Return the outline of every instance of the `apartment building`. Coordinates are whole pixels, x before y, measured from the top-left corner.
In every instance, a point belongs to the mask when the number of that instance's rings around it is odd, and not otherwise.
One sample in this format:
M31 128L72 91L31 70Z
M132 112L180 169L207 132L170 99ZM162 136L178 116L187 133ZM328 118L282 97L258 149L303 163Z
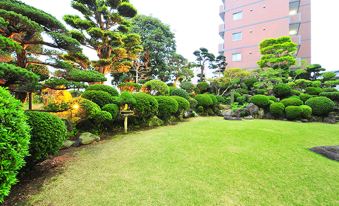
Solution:
M260 58L259 45L262 40L269 38L275 38L283 36L291 36L292 40L299 45L297 54L298 62L305 60L311 63L311 0L222 0L222 4L220 7L220 16L223 21L219 28L219 33L224 42L219 45L219 53L226 56L228 63L228 68L242 68L250 70L258 68L257 62Z

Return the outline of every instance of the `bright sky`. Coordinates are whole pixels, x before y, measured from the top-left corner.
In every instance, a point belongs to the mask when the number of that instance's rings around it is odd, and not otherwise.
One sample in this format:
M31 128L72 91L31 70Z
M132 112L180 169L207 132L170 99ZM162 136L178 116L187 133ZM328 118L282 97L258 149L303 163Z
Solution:
M178 52L190 60L194 60L192 52L201 47L205 47L217 55L218 44L222 41L218 34L218 26L222 23L219 14L219 5L221 5L222 0L130 0L135 6L141 14L150 15L158 18L165 23L170 25L173 31L176 35L177 47ZM338 26L339 12L338 13L339 4L339 0L312 0L312 53L313 63L318 63L329 70L339 70L338 50L339 44L339 30ZM61 19L64 14L71 14L75 12L70 6L70 0L22 0L26 3L41 9Z

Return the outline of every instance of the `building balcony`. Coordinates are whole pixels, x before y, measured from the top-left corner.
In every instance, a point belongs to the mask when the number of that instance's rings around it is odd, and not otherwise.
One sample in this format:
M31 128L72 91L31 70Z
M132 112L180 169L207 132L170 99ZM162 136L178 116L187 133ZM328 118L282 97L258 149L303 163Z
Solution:
M221 24L220 26L219 24L219 34L222 39L224 39L225 31L225 24Z
M219 10L219 15L222 20L223 21L224 21L225 15L225 9L224 5L220 5Z
M224 48L224 43L220 43L222 44L219 44L218 49L219 54L224 54L225 49Z
M302 23L301 22L301 13L298 13L294 15L290 15L289 19L289 23L292 24Z

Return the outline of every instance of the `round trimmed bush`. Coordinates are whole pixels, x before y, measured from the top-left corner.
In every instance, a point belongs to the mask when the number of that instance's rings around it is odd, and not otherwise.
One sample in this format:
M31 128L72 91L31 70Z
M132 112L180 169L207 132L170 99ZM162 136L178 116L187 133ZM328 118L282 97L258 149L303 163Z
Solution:
M171 96L178 96L182 97L186 99L189 99L189 95L185 90L176 88L177 89L173 89L171 92Z
M287 119L292 120L296 120L301 118L303 113L303 109L299 106L287 106L285 110Z
M309 99L313 97L312 95L308 94L301 93L303 94L299 94L301 95L299 96L302 101L305 102Z
M302 110L302 117L306 119L310 119L312 116L312 108L306 105L301 105L300 107Z
M150 94L155 95L168 95L169 93L169 88L167 84L159 80L153 80L146 82L142 87L142 91L143 91Z
M122 92L120 96L119 101L120 105L122 105L122 106L126 104L132 106L134 106L136 103L136 101L134 97L131 93L127 92Z
M66 127L63 121L58 117L48 113L44 112L30 111L25 111L28 118L28 125L32 128L31 132L30 151L29 163L35 163L41 161L45 159L50 155L54 155L58 153L64 142L66 138L66 134L67 132Z
M274 86L273 90L275 95L278 97L282 98L287 97L291 95L292 89L289 85L285 84L278 84Z
M317 116L325 116L327 115L334 110L335 104L332 100L326 97L314 97L307 100L305 104L311 107L312 109L312 113Z
M323 96L328 98L334 101L339 101L339 91L335 92L324 92L320 93L320 96Z
M188 111L190 108L190 104L188 100L182 97L178 96L172 96L172 98L176 100L178 104L178 109L176 113L176 116L179 118L181 118L185 111Z
M208 94L209 96L212 100L214 106L217 105L218 105L218 101L215 95L211 94Z
M198 101L195 99L190 97L189 99L190 107L191 109L195 109L198 105Z
M157 101L159 106L158 113L159 118L165 121L168 121L171 117L173 115L178 111L178 106L179 106L176 100L171 97L167 96L157 96L155 97Z
M115 104L109 104L105 105L102 109L102 110L107 112L111 114L113 120L116 120L119 114L119 106Z
M284 107L293 106L298 106L303 105L303 101L302 101L298 98L291 97L289 98L284 99L280 102L286 106Z
M305 91L307 94L314 95L318 95L322 92L322 88L318 87L307 87Z
M283 104L279 102L274 102L276 103L272 103L270 106L270 113L275 117L282 117L284 114L285 108L284 104Z
M274 102L278 102L278 99L274 96L268 96L269 100L273 101Z
M20 102L10 95L8 91L1 87L0 88L0 121L1 125L0 132L0 197L0 203L2 203L5 197L9 194L11 186L15 184L17 181L16 177L19 170L23 167L25 163L24 159L28 154L29 143L30 135L30 128L26 122L27 118L24 114L24 112Z
M79 109L76 111L74 111L76 117L77 117L81 120L89 119L94 117L95 115L101 111L100 107L95 103L87 99L82 98L78 98L74 100L72 104L74 105L77 104L79 105Z
M323 92L337 92L339 91L335 88L323 88Z
M207 94L200 94L196 96L195 99L196 101L197 99L198 105L198 106L202 106L202 107L206 108L213 105L213 101L209 95Z
M298 90L292 90L291 95L298 96L300 96L301 92Z
M208 91L209 89L209 84L206 82L199 82L196 87L197 87L199 93L204 93Z
M191 93L194 91L195 87L195 85L193 83L189 82L183 82L180 84L180 88L181 88L186 91L186 92Z
M94 84L96 85L91 85L85 89L87 90L85 91L90 90L99 91L103 91L108 93L113 96L119 96L119 92L114 88L110 86L106 85L98 84Z
M108 93L103 91L91 90L86 90L82 95L82 97L91 101L95 103L101 107L101 109L104 105L114 103L114 99L113 96Z
M268 107L270 105L270 101L269 97L268 97L264 95L256 95L251 98L251 102L259 107L264 108Z
M156 99L152 96L148 94L142 93L135 93L133 95L136 100L136 104L134 105L134 109L137 117L144 121L145 122L158 114L158 103Z
M111 122L112 120L112 116L109 112L105 111L101 111L95 115L93 119L94 121L97 125L97 126L101 126L101 124Z

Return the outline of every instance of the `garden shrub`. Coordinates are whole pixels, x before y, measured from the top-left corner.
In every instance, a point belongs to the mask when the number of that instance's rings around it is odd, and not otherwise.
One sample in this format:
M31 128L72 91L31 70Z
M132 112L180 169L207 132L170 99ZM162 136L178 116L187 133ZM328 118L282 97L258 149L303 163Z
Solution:
M307 94L314 95L318 95L322 92L322 88L318 87L307 87L305 91Z
M188 100L189 99L189 95L185 90L177 88L176 88L172 90L170 94L172 95L170 96L179 96L184 98Z
M325 116L327 115L334 110L335 104L332 100L326 97L314 97L307 100L305 104L311 107L312 109L312 113L317 116Z
M178 109L176 113L176 117L181 118L183 117L184 112L189 110L190 108L190 104L188 100L182 97L178 96L172 96L173 99L177 101L178 105Z
M278 84L276 85L275 85L273 89L275 96L282 98L283 98L287 97L291 95L292 89L289 85L285 84Z
M218 95L216 97L218 101L219 104L227 104L227 102L224 96Z
M115 104L109 104L105 105L102 109L102 110L110 113L112 117L113 120L116 120L119 114L119 106Z
M202 106L198 106L197 111L199 113L204 113L204 107Z
M274 96L268 96L269 100L273 101L274 102L278 102L278 99Z
M202 106L202 107L206 108L213 105L213 101L209 95L207 94L199 94L195 97L195 101L196 99L198 103L198 106Z
M291 97L289 98L284 99L281 101L282 105L283 103L285 107L292 106L298 106L303 105L303 102L298 98Z
M96 85L91 85L85 89L87 90L85 91L90 90L99 91L103 91L108 93L113 96L119 96L119 92L114 88L110 86L106 85L98 84L94 84Z
M118 86L118 87L120 90L121 91L135 92L139 92L142 86L143 85L141 85L137 83L131 82L123 82L124 83L120 83Z
M320 93L320 96L323 96L328 98L334 101L339 101L339 91L335 91L337 92L324 92Z
M299 94L301 95L299 96L302 101L305 102L309 99L313 97L312 95L308 94L301 93L303 94Z
M151 80L147 82L142 86L142 91L153 95L168 95L169 93L169 88L167 84L159 80Z
M82 98L78 98L74 100L73 105L78 104L79 104L79 108L78 111L74 111L76 116L81 120L93 118L95 115L101 111L100 107L95 103L89 100Z
M219 103L215 95L213 94L208 94L212 101L214 106L218 105Z
M247 103L246 102L247 99L246 96L241 96L236 98L236 102L240 103L241 104Z
M112 121L113 119L112 120L112 116L109 112L105 111L101 111L95 115L93 119L94 121L97 125L98 126L100 127L101 124L108 123Z
M300 107L302 110L302 118L309 119L312 117L312 108L306 105L301 105Z
M189 101L190 105L191 110L192 109L195 109L198 105L198 101L195 99L190 97L188 101Z
M321 86L321 81L312 81L311 86L312 87L320 88Z
M193 83L189 82L183 82L180 84L180 88L184 90L189 93L192 93L194 90L195 89L195 85Z
M279 102L274 102L276 103L272 103L270 106L270 113L275 117L283 117L284 115L285 108L284 104L283 104Z
M303 113L303 109L299 106L287 106L285 110L287 119L292 120L296 120L301 118Z
M95 103L101 107L101 109L104 105L114 103L114 99L113 96L108 93L103 91L91 90L86 90L82 95L82 97L91 101Z
M30 111L25 111L28 118L28 125L32 128L31 133L30 147L29 151L31 156L28 159L30 163L35 163L41 161L45 159L50 155L54 155L58 153L64 142L66 138L67 130L64 122L58 117L48 113L44 112Z
M335 88L323 88L323 92L337 92L339 91Z
M298 90L292 90L291 95L298 96L300 96L301 92Z
M178 110L178 104L176 100L171 97L167 96L157 96L155 97L157 101L159 106L158 113L159 118L165 121L165 122L169 120L173 114L174 115Z
M0 88L0 125L1 123L0 132L0 203L2 203L4 199L9 193L12 185L14 185L17 181L16 177L19 170L23 167L25 163L24 159L28 154L30 135L30 128L26 122L27 118L24 114L24 112L20 102L10 95L8 91L1 87Z
M136 104L134 106L135 114L137 118L141 119L144 123L149 119L150 119L158 114L158 103L156 99L152 96L148 94L142 93L135 93L133 95L136 100Z
M270 104L270 100L268 96L262 95L256 95L252 97L250 101L254 104L258 106L258 107L265 108L269 106Z
M136 100L132 94L128 92L122 92L120 96L119 101L120 105L124 106L126 104L130 106L134 106L136 104Z
M208 92L209 88L209 84L206 82L199 82L196 87L198 91L196 92L201 93L203 93Z

